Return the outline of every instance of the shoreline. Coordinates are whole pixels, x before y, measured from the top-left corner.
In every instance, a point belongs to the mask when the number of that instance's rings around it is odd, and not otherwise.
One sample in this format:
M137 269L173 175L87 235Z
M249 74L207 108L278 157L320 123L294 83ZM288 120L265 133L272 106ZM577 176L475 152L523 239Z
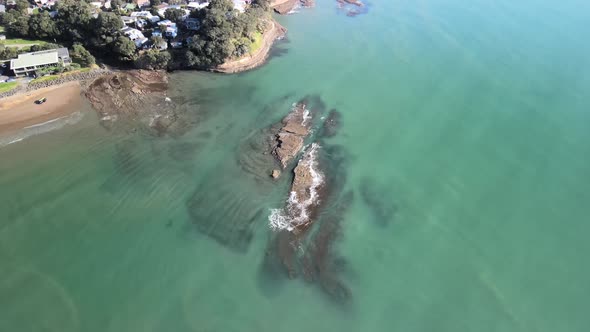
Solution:
M0 100L0 135L7 135L66 116L70 115L80 110L83 104L82 91L82 84L78 81L72 81L64 83L45 87L30 91L17 94ZM36 105L34 101L47 96L47 102L40 105Z
M228 74L239 73L257 68L263 65L269 57L270 51L276 40L285 36L287 31L288 30L273 19L268 20L272 25L272 27L262 35L262 44L258 50L253 54L239 59L226 62L216 67L211 69L212 72Z

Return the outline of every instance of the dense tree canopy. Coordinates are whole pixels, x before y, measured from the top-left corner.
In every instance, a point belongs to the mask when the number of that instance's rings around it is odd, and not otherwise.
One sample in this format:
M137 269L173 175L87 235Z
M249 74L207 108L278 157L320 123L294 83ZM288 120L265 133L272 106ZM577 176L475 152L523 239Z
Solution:
M56 4L57 16L57 26L62 39L70 41L84 41L84 39L90 35L92 16L91 7L87 2L78 0L61 0Z
M175 8L169 8L171 9L167 9L164 13L165 18L173 22L180 23L182 22L182 18L185 14L184 10Z
M58 31L55 22L46 10L41 12L30 16L29 22L29 28L30 34L37 38L44 39L53 38L57 35Z
M95 59L90 52L85 49L81 44L77 43L73 45L72 50L70 53L73 62L79 64L83 67L89 67L94 64L95 64Z
M120 60L125 61L129 61L135 58L136 47L135 43L128 38L124 36L120 36L114 40L113 45L113 50L118 56Z
M98 16L94 22L94 32L97 38L101 44L109 44L113 42L118 35L120 30L124 27L124 25L121 19L117 14L110 12L101 12Z
M160 69L164 69L168 68L169 62L171 61L171 57L170 53L166 52L161 52L157 50L148 50L148 51L141 53L138 58L135 62L135 67L142 69L149 69L153 70Z

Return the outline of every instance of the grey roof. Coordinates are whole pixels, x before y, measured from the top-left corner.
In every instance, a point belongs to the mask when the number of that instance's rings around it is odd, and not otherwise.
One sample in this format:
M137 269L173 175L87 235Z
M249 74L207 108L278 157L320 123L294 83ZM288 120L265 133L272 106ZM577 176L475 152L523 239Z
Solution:
M19 55L17 59L11 60L10 68L14 70L26 67L38 66L42 65L53 64L58 62L58 54L57 50L53 50L53 52L32 53L28 53Z

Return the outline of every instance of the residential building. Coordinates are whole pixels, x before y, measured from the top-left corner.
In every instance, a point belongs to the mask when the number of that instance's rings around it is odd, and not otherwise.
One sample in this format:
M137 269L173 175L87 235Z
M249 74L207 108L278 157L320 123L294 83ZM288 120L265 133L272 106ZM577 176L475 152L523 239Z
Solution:
M2 13L6 12L6 6L2 4L0 4L0 13Z
M188 30L192 30L195 31L199 29L200 27L200 23L198 19L194 18L187 18L184 22L185 25Z
M187 6L189 9L194 10L202 9L208 6L209 4L209 2L189 2Z
M137 20L137 18L133 17L125 16L121 16L121 18L124 24L128 25L130 24L134 24Z
M143 34L140 30L128 27L126 27L120 30L126 36L132 40L138 48L145 44L148 40Z
M4 34L0 34L0 40L6 40L6 36Z
M150 0L134 0L135 4L140 8L145 8L150 6Z
M235 9L242 13L245 12L246 6L251 2L248 0L233 0L234 8Z
M58 49L48 50L28 53L20 54L17 58L10 61L10 69L14 72L16 76L25 76L34 73L38 70L47 67L55 66L62 63L65 66L69 66L71 62L67 48L60 48Z
M155 23L159 21L160 21L160 17L155 15L153 15L148 11L140 11L138 12L132 12L130 15L131 17L140 18L144 19L151 22L151 23Z

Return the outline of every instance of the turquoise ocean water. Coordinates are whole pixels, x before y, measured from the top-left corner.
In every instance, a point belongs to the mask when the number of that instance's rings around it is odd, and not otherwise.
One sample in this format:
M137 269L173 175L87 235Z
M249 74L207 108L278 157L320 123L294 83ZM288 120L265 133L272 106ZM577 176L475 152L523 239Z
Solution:
M590 161L590 1L372 0L366 14L350 18L337 10L335 1L318 0L315 8L277 19L289 29L288 39L278 44L267 66L241 75L223 76L193 72L173 73L169 95L183 104L194 123L185 135L154 137L137 132L108 131L100 126L93 111L87 106L80 122L0 148L0 331L118 332L141 331L258 331L481 331L587 331L590 327L589 205ZM324 141L328 145L341 147L345 157L339 166L345 169L344 190L356 193L342 221L341 235L333 249L344 262L340 276L353 295L346 305L330 298L315 284L271 275L262 267L272 232L268 225L269 209L281 207L287 196L288 177L275 184L257 180L239 167L239 156L248 155L243 143L253 133L281 119L300 98L314 95L343 115L339 134ZM256 210L251 241L245 250L232 250L198 230L188 207L215 224L238 220ZM396 209L390 221L379 220L360 194L367 183L376 184L378 198ZM188 203L197 196L198 207Z

